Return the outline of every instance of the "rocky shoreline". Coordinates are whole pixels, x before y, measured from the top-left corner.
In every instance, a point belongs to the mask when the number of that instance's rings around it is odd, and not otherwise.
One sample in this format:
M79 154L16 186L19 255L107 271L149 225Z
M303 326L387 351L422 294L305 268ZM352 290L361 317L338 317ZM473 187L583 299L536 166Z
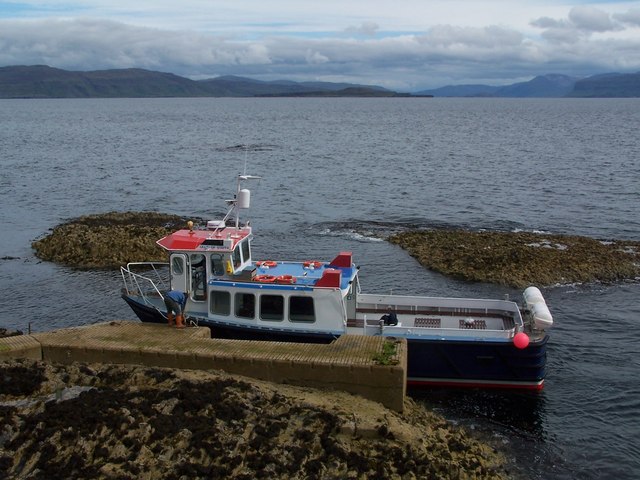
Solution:
M599 240L586 237L525 232L493 232L492 231L444 230L413 230L392 235L386 240L403 248L424 266L440 273L465 280L493 283L524 289L527 285L548 286L577 283L635 281L640 278L640 242L628 240ZM54 228L51 233L31 243L38 258L81 269L116 269L133 261L167 261L167 254L155 244L158 239L180 228L185 228L188 218L154 212L111 212L104 214L90 215L71 220ZM203 219L192 218L195 224L203 224Z
M179 216L152 212L108 212L110 213L83 216L66 222L53 228L51 233L31 243L37 258L80 269L118 269L129 262L144 261L166 262L168 258L165 251L156 244L157 240L180 228L186 228L187 219Z
M374 402L342 392L324 392L230 376L224 373L96 364L74 364L65 366L30 360L10 360L0 364L0 477L11 479L89 478L138 479L260 478L279 479L414 479L419 478L504 479L509 477L504 456L407 398L404 414L392 412Z
M640 279L640 242L627 240L599 240L586 237L525 232L475 232L463 230L421 230L395 234L389 238L390 242L400 246L427 268L446 275L465 280L492 283L519 288L535 285L539 287L580 283L634 281Z
M510 477L503 455L408 399L404 414L394 413L375 403L345 393L316 391L237 378L218 372L200 372L108 365L54 365L42 362L12 360L0 364L0 477L19 478L238 478L409 479L420 478L501 479ZM581 282L635 280L640 276L640 242L599 240L547 234L437 230L404 232L387 239L405 249L427 268L465 280L490 282L517 287ZM109 213L71 220L32 244L39 258L80 269L117 268L131 261L167 261L166 253L155 244L158 239L187 224L187 218L150 212Z

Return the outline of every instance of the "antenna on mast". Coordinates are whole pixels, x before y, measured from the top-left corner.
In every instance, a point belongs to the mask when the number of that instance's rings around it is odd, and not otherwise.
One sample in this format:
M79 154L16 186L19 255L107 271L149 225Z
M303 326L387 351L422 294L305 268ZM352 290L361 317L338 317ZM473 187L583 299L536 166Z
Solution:
M250 145L246 144L244 146L244 166L243 175L246 175L247 171L247 167L248 155L249 146Z
M248 145L244 145L245 155L243 173L237 176L237 185L236 192L233 199L225 200L229 208L223 220L224 223L235 211L235 228L239 228L239 223L240 209L248 209L250 206L250 190L241 188L241 182L248 180L260 180L262 177L247 174L247 159Z

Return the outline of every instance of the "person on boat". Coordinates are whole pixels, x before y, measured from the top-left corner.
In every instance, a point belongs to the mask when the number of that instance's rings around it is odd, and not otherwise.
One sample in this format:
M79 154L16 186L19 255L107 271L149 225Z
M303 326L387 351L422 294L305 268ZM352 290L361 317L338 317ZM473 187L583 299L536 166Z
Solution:
M174 326L174 313L175 315L175 326L178 328L184 328L185 326L183 312L187 298L187 294L177 290L170 290L164 294L163 298L167 309L167 317L169 326Z
M396 313L390 310L389 313L386 314L381 317L381 319L384 323L384 325L390 326L394 326L398 324L398 319Z

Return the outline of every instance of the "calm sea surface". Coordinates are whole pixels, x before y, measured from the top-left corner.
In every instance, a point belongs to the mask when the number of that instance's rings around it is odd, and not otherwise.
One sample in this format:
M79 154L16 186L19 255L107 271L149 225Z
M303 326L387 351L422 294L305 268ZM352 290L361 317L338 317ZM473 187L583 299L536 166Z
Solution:
M253 184L250 217L255 230L254 257L280 259L331 259L339 250L353 250L365 292L485 297L519 296L520 292L497 286L456 281L423 269L403 251L380 238L406 228L443 226L514 231L518 229L639 240L640 234L640 99L587 100L455 99L114 99L108 100L0 100L0 326L41 331L134 316L119 297L121 280L118 272L81 272L37 260L29 244L61 222L77 216L111 211L146 210L218 218L225 213L223 200L234 193L236 175L244 170L264 178ZM631 282L619 285L570 285L543 290L556 321L549 346L548 375L544 392L535 395L495 392L419 391L412 394L450 419L491 439L510 458L512 474L523 479L640 479L640 284Z

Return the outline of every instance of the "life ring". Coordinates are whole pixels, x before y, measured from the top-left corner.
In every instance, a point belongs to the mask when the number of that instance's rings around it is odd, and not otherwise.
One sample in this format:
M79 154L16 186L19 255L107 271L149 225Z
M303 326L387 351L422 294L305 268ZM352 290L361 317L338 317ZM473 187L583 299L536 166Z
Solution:
M277 277L276 276L275 282L281 284L292 284L296 282L296 278L294 276L290 275L281 275Z
M304 262L303 263L303 267L309 269L313 269L321 267L323 264L322 262L318 261L306 261Z
M256 266L259 267L272 268L277 266L277 262L275 261L265 260L267 261L258 261L256 262Z
M254 279L255 281L263 283L273 283L276 281L276 277L273 275L256 275Z

